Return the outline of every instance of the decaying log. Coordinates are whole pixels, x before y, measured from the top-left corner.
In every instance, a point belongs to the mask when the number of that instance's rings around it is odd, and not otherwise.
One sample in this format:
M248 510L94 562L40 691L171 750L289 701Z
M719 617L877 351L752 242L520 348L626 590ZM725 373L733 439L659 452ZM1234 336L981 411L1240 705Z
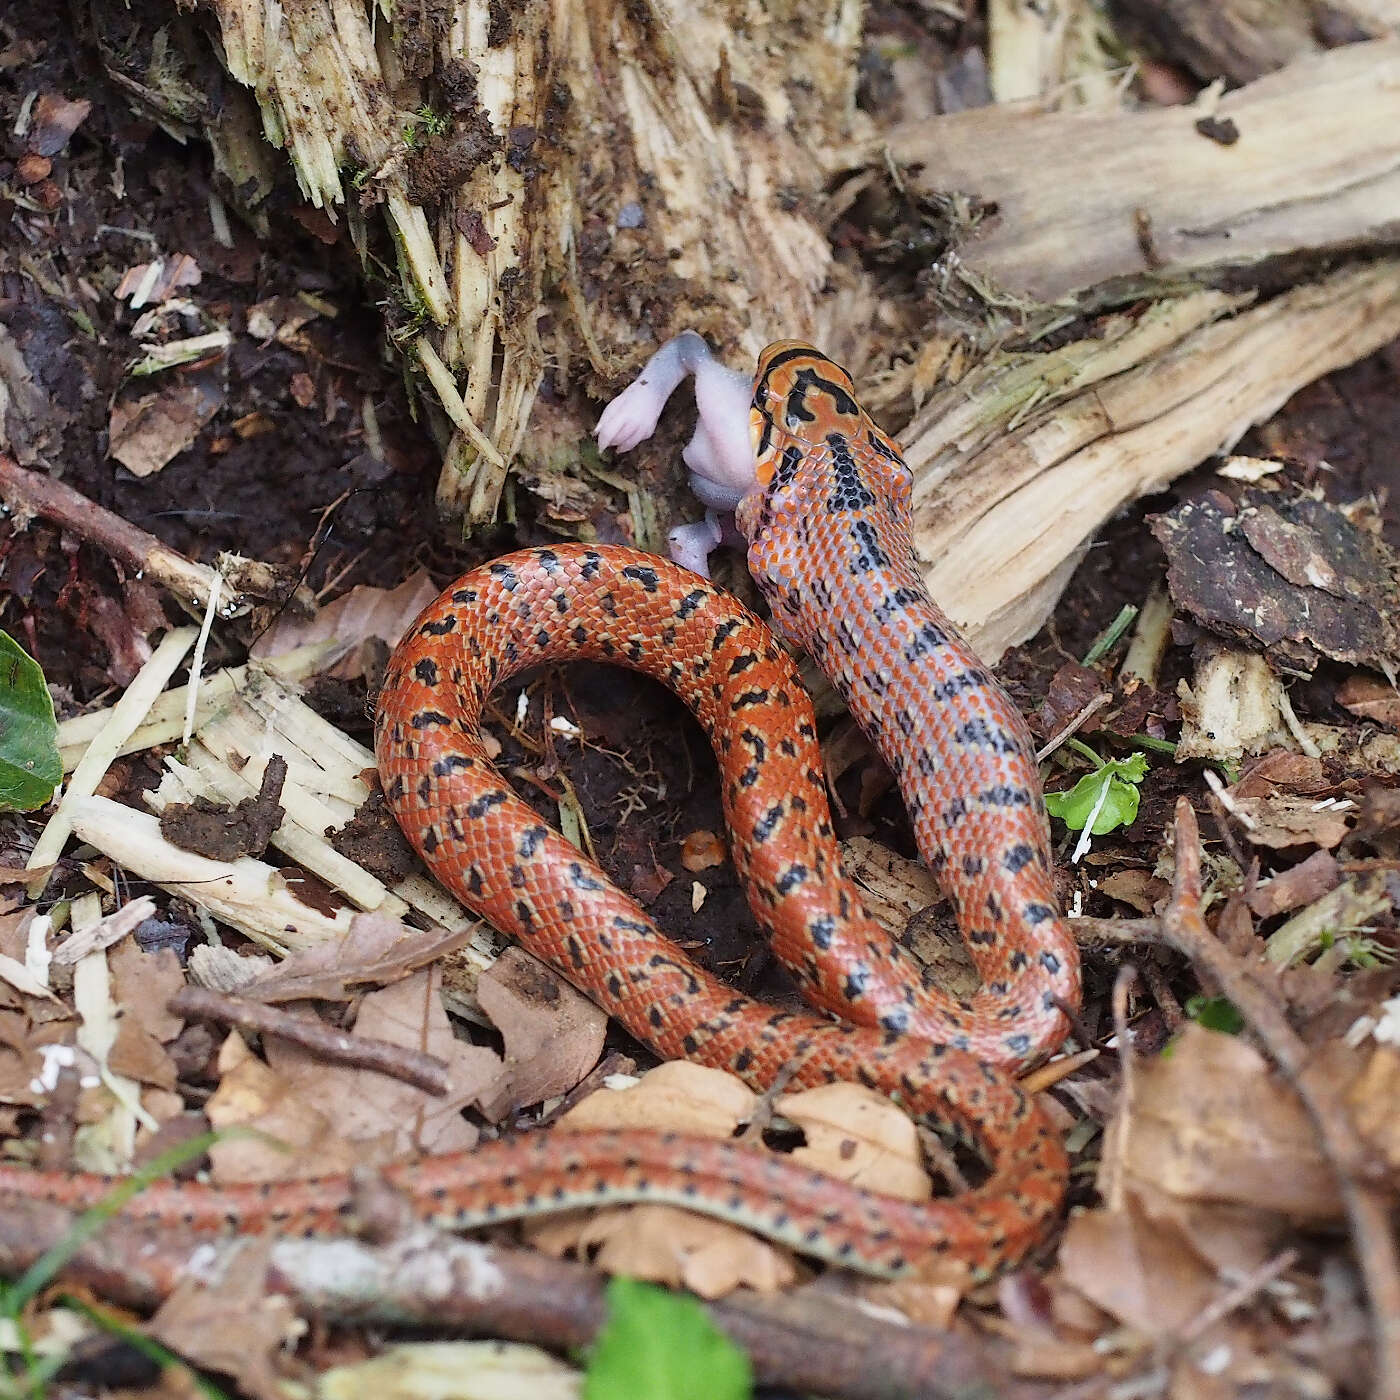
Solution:
M1300 280L1325 257L1400 244L1400 39L1353 45L1307 59L1217 99L1208 93L1192 106L1045 112L1035 103L982 108L895 127L863 159L872 166L880 155L910 169L906 182L917 194L979 205L976 226L952 230L957 248L937 270L947 281L1028 318L1045 305L1090 309L1230 279L1232 288L1282 280L1266 264L1288 258L1291 282Z
M931 591L989 661L1039 629L1100 524L1131 500L1156 491L1209 456L1227 449L1304 385L1379 348L1400 333L1400 261L1386 260L1345 271L1252 306L1220 292L1201 292L1100 322L1098 337L1032 356L997 356L927 400L901 437L915 478L915 540ZM1144 598L1154 580L1142 580Z

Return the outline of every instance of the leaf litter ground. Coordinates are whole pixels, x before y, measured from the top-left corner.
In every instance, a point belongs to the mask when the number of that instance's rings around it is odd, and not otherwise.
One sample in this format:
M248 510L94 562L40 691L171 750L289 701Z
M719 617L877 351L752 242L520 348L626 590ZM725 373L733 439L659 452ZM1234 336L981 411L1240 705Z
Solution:
M1166 834L1181 793L1203 814L1207 913L1219 942L1302 1038L1312 1090L1347 1106L1367 1180L1393 1182L1400 1006L1391 1004L1400 864L1394 689L1346 663L1390 664L1394 546L1400 347L1302 391L1239 452L1285 465L1253 482L1203 471L1114 523L1083 562L1049 626L1001 667L1048 744L1105 694L1073 737L1105 764L1145 755L1134 820L1102 834L1071 864L1080 835L1058 829L1064 902L1085 919L1089 979L1081 1038L1100 1053L1049 1090L1076 1156L1073 1218L1036 1264L987 1289L948 1279L872 1296L937 1327L956 1323L996 1364L1045 1395L1070 1384L1121 1380L1166 1395L1363 1394L1369 1365L1364 1285L1328 1147L1274 1065L1220 1008L1234 991L1154 938L1175 873ZM41 279L5 253L6 326L44 400L25 426L35 453L87 496L200 559L226 548L288 567L341 613L296 624L295 642L348 634L357 650L313 695L339 726L365 739L364 692L384 642L423 596L385 594L423 569L435 584L500 549L542 538L552 508L601 525L620 504L589 492L527 498L521 526L463 549L445 547L430 510L434 456L378 352L376 316L365 305L340 233L311 215L278 215L281 239L261 244L236 222L224 247L188 195L209 182L206 154L181 148L105 93L55 147L67 219L42 226ZM69 858L57 877L84 953L34 976L35 917L14 883L0 927L0 1125L21 1142L45 1128L44 1160L106 1169L153 1156L213 1123L263 1131L215 1146L214 1179L261 1179L455 1146L570 1093L605 1049L603 1028L559 988L516 964L471 985L477 1046L452 1033L433 972L387 963L371 932L348 933L341 964L372 966L383 991L329 986L313 958L301 987L335 1028L350 997L358 1035L442 1060L452 1085L446 1098L266 1037L257 1056L239 1034L169 1010L206 925L199 911L99 860ZM502 694L493 731L524 792L551 818L570 807L604 863L680 940L751 993L791 1001L791 989L752 942L744 901L722 849L713 765L702 736L668 696L623 674L585 666ZM112 701L140 667L163 616L158 597L91 547L41 522L4 537L4 626L41 660L65 715ZM765 1245L636 1213L625 1231L600 1217L533 1230L537 1244L593 1252L707 1295L734 1281L788 1288L800 1269ZM165 1343L254 1393L272 1393L283 1345L300 1327L257 1291L172 1298L153 1329ZM885 776L839 725L830 742L845 837L873 842L872 901L909 909L911 839ZM228 354L177 385L123 383L144 309L177 296L199 312L173 312L166 339L227 329ZM630 1116L629 1095L661 1093L640 1117L727 1135L757 1110L671 1070L568 1111ZM865 1105L811 1111L778 1103L776 1111L864 1179L894 1191L908 1152L865 1123ZM1082 663L1123 605L1141 607L1162 580L1174 605L1147 679L1123 680L1128 635L1091 668ZM69 38L37 15L21 86L56 95L81 88ZM155 894L150 916L92 965L105 895ZM241 993L265 960L227 931L206 975ZM103 792L134 804L159 776L159 758L139 752L114 764ZM362 1335L302 1337L301 1365L345 1364L368 1347ZM1360 539L1373 563L1369 593L1358 599L1334 550ZM1081 749L1061 744L1050 786L1070 790L1092 766ZM949 920L936 906L907 935L936 952ZM3 865L22 866L28 827L11 819ZM625 1072L644 1054L613 1037L604 1065ZM104 1068L97 1085L62 1073L79 1054ZM1227 576L1249 581L1249 607L1227 612ZM122 469L92 450L110 431ZM1180 738L1195 757L1175 764L1163 749ZM1209 518L1211 540L1178 527ZM52 107L56 130L77 114Z

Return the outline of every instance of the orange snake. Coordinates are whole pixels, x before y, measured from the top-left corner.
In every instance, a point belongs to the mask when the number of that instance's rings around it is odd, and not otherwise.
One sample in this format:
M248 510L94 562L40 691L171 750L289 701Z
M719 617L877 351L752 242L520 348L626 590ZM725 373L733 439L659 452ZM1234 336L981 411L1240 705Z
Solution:
M814 654L901 783L920 848L950 897L985 986L968 1002L929 989L868 913L838 864L811 704L787 655L757 617L693 572L629 548L574 545L520 551L464 576L423 612L393 656L380 697L375 738L382 785L404 831L446 888L590 995L656 1053L727 1068L761 1089L787 1066L797 1087L846 1078L871 1086L973 1140L993 1166L983 1185L954 1198L916 1204L867 1193L773 1155L730 1144L635 1131L529 1134L383 1171L423 1218L456 1229L599 1202L663 1200L730 1219L819 1258L878 1275L900 1275L933 1255L959 1259L981 1274L1014 1263L1040 1238L1064 1195L1066 1156L1044 1112L1003 1072L1047 1054L1063 1039L1080 991L1077 952L1054 903L1048 829L1025 722L924 592L910 544L911 477L896 448L856 404L847 374L806 345L782 341L763 352L753 384L746 480L726 484L723 452L687 451L702 500L736 506L752 569L784 631ZM633 901L513 794L491 764L479 732L487 693L523 668L566 658L606 659L657 677L684 699L715 742L734 859L757 919L811 1001L846 1021L776 1010L738 995L687 958ZM156 1183L123 1209L124 1216L207 1228L343 1230L354 1197L348 1177L217 1188ZM0 1167L0 1189L81 1207L111 1185L107 1178ZM683 336L649 365L696 373L703 433L736 435L706 385L714 364ZM641 376L649 424L668 394Z

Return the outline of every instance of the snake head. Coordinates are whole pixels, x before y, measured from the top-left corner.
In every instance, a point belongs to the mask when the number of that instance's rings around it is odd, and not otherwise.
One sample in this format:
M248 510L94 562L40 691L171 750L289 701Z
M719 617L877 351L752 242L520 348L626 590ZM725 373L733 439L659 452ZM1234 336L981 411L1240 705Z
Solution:
M789 340L772 343L758 357L750 419L750 432L759 486L768 487L778 473L785 451L821 445L833 431L851 437L861 433L869 422L856 401L850 373L804 341Z

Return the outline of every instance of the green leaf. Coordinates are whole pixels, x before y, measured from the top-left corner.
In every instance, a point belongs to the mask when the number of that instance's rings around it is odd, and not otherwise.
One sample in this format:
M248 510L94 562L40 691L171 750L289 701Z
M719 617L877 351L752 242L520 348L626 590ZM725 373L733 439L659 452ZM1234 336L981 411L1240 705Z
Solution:
M584 1385L584 1400L721 1400L748 1400L752 1393L752 1374L748 1356L716 1328L698 1302L689 1296L677 1294L628 1278L616 1277L608 1285L609 1317L593 1348Z
M1135 821L1141 796L1137 786L1147 774L1147 760L1143 754L1136 753L1126 759L1105 761L1094 771L1084 776L1070 790L1045 795L1047 810L1072 830L1082 830L1093 817L1092 835L1102 835Z
M1200 995L1194 995L1187 1000L1184 1009L1188 1017L1207 1029L1233 1035L1239 1034L1245 1027L1244 1018L1232 1002L1223 997L1208 998Z
M62 777L62 764L57 745L57 729L52 702L41 668L9 635L0 630L0 810L32 810L47 804Z

